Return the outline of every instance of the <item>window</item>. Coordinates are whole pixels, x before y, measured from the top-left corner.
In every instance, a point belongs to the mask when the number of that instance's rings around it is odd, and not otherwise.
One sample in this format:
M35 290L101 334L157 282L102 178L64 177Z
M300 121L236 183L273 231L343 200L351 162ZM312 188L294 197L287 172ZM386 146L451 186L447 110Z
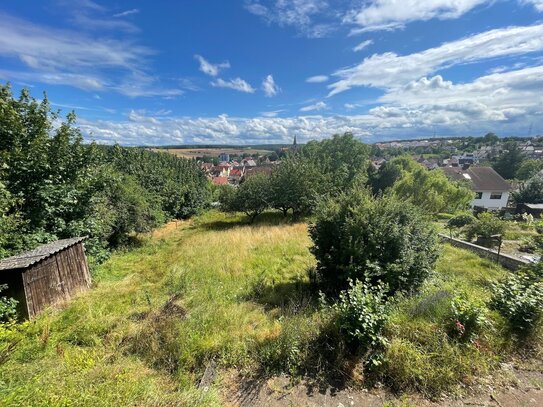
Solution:
M502 193L500 192L492 192L490 196L490 199L501 199L502 197Z
M482 194L484 193L480 192L476 192L475 195L475 199L482 199Z

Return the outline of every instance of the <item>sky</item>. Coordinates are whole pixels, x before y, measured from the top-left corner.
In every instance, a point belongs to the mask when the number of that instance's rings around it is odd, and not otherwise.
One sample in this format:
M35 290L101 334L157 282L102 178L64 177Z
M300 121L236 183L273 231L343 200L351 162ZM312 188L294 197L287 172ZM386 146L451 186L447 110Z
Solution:
M0 3L0 83L9 82L16 94L25 86L40 100L46 91L50 103L64 115L73 110L86 140L127 145L233 144L291 143L295 134L299 143L349 131L365 142L445 136L481 136L491 131L501 136L523 136L543 134L543 0L186 0L182 1L112 0L25 0Z

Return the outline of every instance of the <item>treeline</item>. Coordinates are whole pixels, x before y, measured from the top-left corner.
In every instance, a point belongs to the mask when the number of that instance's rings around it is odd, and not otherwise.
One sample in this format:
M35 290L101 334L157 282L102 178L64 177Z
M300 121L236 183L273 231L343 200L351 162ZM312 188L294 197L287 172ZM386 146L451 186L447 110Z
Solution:
M206 205L209 195L209 183L193 161L137 148L108 147L84 144L82 135L75 125L75 114L69 113L64 121L53 111L46 97L41 102L32 97L27 90L23 90L19 98L14 97L9 86L0 86L0 257L4 257L55 239L87 235L89 239L86 244L88 253L98 261L107 256L109 249L125 243L131 234L149 231L169 219L190 217Z
M261 175L250 176L235 190L227 186L223 188L220 199L221 205L225 211L246 213L251 222L266 209L276 209L286 214L290 212L296 217L313 213L318 201L326 197L333 197L357 187L368 189L375 196L387 195L415 205L432 215L442 212L453 212L467 208L473 197L472 193L466 184L449 181L442 171L430 171L407 156L398 157L386 163L377 170L369 162L369 147L354 138L352 134L346 133L321 141L311 141L298 153L291 154L274 169L271 176Z

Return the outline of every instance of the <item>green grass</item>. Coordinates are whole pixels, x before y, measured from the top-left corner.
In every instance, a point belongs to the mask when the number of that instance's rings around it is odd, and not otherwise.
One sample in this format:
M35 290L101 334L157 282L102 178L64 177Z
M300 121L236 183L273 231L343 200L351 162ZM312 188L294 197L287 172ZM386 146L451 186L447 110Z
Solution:
M0 406L14 406L199 405L206 406L221 405L241 377L285 372L297 377L305 373L315 373L333 367L350 374L352 381L362 380L356 373L356 361L343 360L333 346L338 342L318 310L317 302L308 289L308 271L316 263L309 251L310 241L305 223L294 223L275 214L265 214L253 225L247 225L241 217L211 211L193 220L170 225L145 240L140 248L118 254L94 271L94 288L59 310L50 310L35 320L10 329L0 329ZM401 391L417 390L431 397L488 372L510 352L510 345L503 334L499 317L492 315L493 324L481 337L481 349L448 341L443 327L452 295L463 291L471 299L488 299L488 284L506 274L502 269L465 251L445 246L435 274L426 284L419 295L401 300L396 304L386 333L390 342L379 376L394 389ZM217 364L218 376L208 390L197 389L205 369L213 362Z

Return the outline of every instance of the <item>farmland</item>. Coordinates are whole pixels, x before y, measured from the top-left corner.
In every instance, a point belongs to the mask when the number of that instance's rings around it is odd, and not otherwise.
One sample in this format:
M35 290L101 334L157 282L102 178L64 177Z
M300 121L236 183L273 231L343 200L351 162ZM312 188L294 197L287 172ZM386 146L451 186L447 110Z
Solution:
M167 152L176 156L184 158L211 157L218 157L222 152L233 156L245 154L252 155L260 155L270 153L272 149L267 150L265 149L255 149L250 147L244 148L227 147L223 148L159 148L161 149L154 148L151 150L161 152Z

